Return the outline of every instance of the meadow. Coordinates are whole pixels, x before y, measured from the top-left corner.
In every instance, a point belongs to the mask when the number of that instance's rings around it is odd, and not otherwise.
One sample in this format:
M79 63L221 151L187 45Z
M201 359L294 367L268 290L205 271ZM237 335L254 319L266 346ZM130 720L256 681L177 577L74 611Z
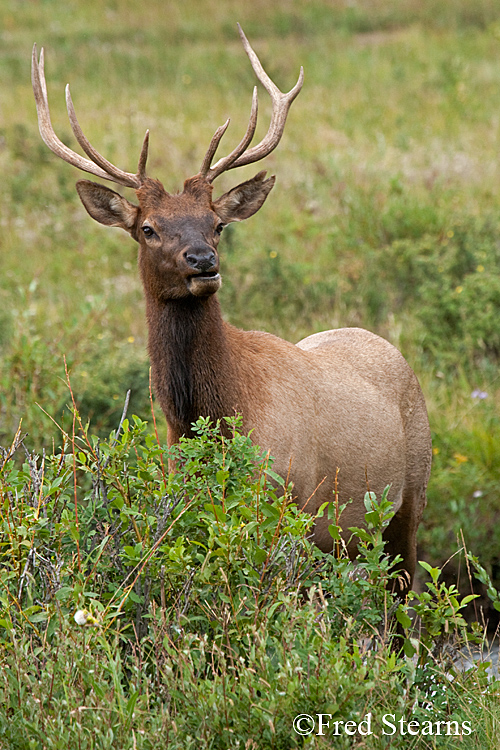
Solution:
M419 377L429 410L434 457L426 510L419 537L422 567L416 591L434 593L434 618L422 611L433 650L452 630L467 631L462 613L492 639L498 622L500 566L500 8L495 0L341 0L201 1L133 3L129 0L3 0L0 9L0 403L2 570L0 637L3 665L14 659L18 679L0 688L15 697L0 717L0 748L89 747L154 748L158 731L175 747L326 747L321 737L301 738L289 730L292 711L313 713L328 675L337 670L322 705L333 707L337 688L348 697L336 707L344 719L367 705L380 712L388 695L403 713L416 697L401 681L401 675L425 694L430 660L420 661L421 676L409 675L409 651L417 646L407 633L407 663L353 653L351 646L368 627L348 596L348 573L335 567L332 577L347 588L330 590L352 615L351 632L315 633L316 603L289 602L291 581L276 589L274 603L288 601L290 620L299 623L304 640L294 646L283 637L287 617L272 625L267 598L253 619L254 643L221 625L220 634L205 610L198 613L204 638L185 625L184 642L165 643L164 617L169 605L180 619L184 608L174 596L183 570L198 568L189 540L208 534L187 513L172 552L162 548L169 581L160 584L161 568L148 568L122 609L135 625L136 635L123 647L115 604L122 583L112 576L113 561L126 572L141 564L165 531L160 490L153 489L167 432L162 415L150 400L145 313L133 241L120 231L99 226L86 215L73 186L81 174L52 155L40 139L30 79L32 43L45 47L47 84L54 128L64 142L75 148L64 105L64 86L68 81L83 130L99 151L123 169L134 171L146 127L151 133L148 173L174 192L197 171L215 128L232 117L220 150L232 148L246 128L254 79L235 28L239 21L274 81L287 91L305 66L305 86L293 105L282 142L262 166L278 180L262 211L246 223L226 229L221 246L223 284L220 297L225 319L241 327L267 330L293 341L326 328L361 325L385 337L402 351ZM485 670L470 676L457 700L463 712L469 700L476 729L468 747L493 747L499 711L485 694ZM95 487L135 486L127 513L113 495L124 525L105 570L98 567L108 554L109 518L98 514ZM49 572L29 573L34 538L64 559L58 596L47 596ZM252 664L243 665L251 696L244 693L235 663L254 648L265 685L253 686ZM207 637L212 631L212 668L231 682L235 704L230 710L223 681L196 682L209 670ZM379 558L365 560L373 590L360 592L380 605ZM216 195L256 173L251 166L222 176L216 184ZM100 623L75 635L72 618L76 608L90 610ZM453 737L412 738L415 747L456 747ZM228 713L248 713L247 735L237 738ZM266 132L270 107L261 90L257 137ZM220 622L224 622L223 603L241 584L220 581ZM107 439L118 428L127 391L132 391L123 435ZM42 497L59 521L39 526ZM175 678L198 688L184 705ZM261 728L254 713L264 699L272 705ZM81 521L71 516L73 495L84 498ZM312 665L305 654L319 645L328 655ZM95 696L93 704L78 713L79 694ZM457 602L473 590L481 596L461 609ZM195 734L198 707L203 705L203 733ZM262 544L256 542L254 566L263 565ZM241 544L228 526L227 550ZM110 456L105 477L97 448ZM316 562L306 543L304 570ZM288 520L298 539L303 518ZM445 590L431 589L438 568ZM107 595L87 597L90 582ZM361 673L370 692L356 692ZM155 612L150 622L144 614L145 600ZM163 493L176 493L162 474ZM181 677L168 665L182 660ZM91 653L96 655L95 677L90 674ZM98 745L91 733L105 727ZM149 652L138 645L147 632ZM26 729L29 711L39 717ZM470 571L472 554L481 565Z

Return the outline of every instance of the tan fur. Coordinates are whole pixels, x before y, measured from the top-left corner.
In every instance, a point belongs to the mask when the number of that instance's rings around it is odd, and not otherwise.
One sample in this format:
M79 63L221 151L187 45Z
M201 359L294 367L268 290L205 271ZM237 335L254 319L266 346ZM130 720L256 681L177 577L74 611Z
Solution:
M368 488L380 497L386 485L391 484L390 496L397 512L404 516L411 531L407 540L401 537L400 550L412 576L415 564L415 534L425 503L425 492L431 464L430 434L424 400L415 375L399 352L385 340L366 331L354 328L328 331L305 339L295 346L268 334L238 331L227 327L226 332L232 348L232 356L238 361L246 429L252 429L255 442L271 451L277 472L286 477L289 469L298 501L314 514L323 502L332 501L336 474L338 469L338 496L341 504L351 500L342 517L345 540L349 538L347 528L364 522L364 495ZM325 517L316 524L315 541L324 552L332 549L332 539L327 528L328 522Z

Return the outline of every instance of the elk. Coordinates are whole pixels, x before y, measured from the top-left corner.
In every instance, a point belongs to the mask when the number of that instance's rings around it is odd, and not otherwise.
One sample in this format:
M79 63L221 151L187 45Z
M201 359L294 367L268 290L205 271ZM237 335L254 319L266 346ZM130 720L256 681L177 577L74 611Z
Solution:
M192 433L191 425L200 415L216 420L239 413L253 441L273 455L275 472L291 480L296 501L314 515L323 503L332 501L337 472L339 503L348 503L341 520L343 529L364 524L364 499L367 488L379 495L388 484L395 514L385 532L388 553L402 556L401 568L407 573L404 591L411 585L416 563L416 533L425 504L431 457L430 433L425 403L417 378L399 351L384 339L361 328L345 328L315 333L294 345L269 333L239 330L223 320L217 294L221 284L218 249L220 234L227 224L249 218L261 208L276 181L263 171L213 200L213 181L224 172L259 161L272 152L282 137L289 108L303 85L303 70L295 86L284 95L268 76L240 27L240 37L256 76L271 97L272 111L268 132L260 143L250 147L257 123L257 90L255 86L248 128L240 143L226 156L211 164L229 120L215 131L198 173L185 181L182 192L170 195L159 181L146 175L149 130L145 136L136 174L122 171L98 153L82 133L67 86L65 100L73 133L88 159L69 149L58 139L51 125L42 53L38 62L35 45L32 58L32 79L41 136L46 145L66 162L97 177L135 190L138 206L104 185L81 179L75 184L81 201L92 218L104 225L122 227L139 245L139 268L145 295L149 349L155 393L167 420L169 446ZM327 553L334 546L326 515L315 520L313 539ZM344 532L349 554L354 557L357 544Z

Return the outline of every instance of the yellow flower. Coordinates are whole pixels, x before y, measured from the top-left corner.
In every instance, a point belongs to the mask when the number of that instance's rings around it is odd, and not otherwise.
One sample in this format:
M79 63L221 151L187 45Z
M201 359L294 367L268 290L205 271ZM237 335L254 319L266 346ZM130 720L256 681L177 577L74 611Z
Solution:
M463 291L463 287L461 286L457 286L455 290L456 293L459 294Z
M465 456L459 453L455 453L454 456L454 457L458 464L464 463L468 461L468 458Z
M272 259L276 258L277 257L277 253L276 251L272 251L269 253L269 257Z
M129 336L127 340L129 344L130 343L134 343L135 339L135 337L133 336Z
M484 266L482 265L478 265L476 270L480 273L484 272Z
M440 451L438 447L433 447L432 451L433 455L438 455Z

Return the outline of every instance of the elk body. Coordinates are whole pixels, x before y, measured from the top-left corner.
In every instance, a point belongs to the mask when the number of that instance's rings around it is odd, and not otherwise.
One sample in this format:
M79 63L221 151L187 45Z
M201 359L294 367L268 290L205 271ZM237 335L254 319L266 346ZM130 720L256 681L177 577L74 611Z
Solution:
M87 213L102 224L124 228L139 245L139 267L145 294L151 364L156 395L167 419L169 445L191 432L191 425L200 415L215 419L242 413L244 432L252 431L252 440L275 456L274 470L293 481L293 496L313 514L325 502L332 502L336 473L340 504L352 499L342 517L342 528L363 525L365 509L363 499L368 488L379 496L388 483L395 515L386 531L388 552L401 555L410 585L416 565L416 533L425 504L431 457L430 433L424 399L415 375L398 350L382 338L358 327L332 330L310 336L295 345L267 333L240 330L224 322L216 293L220 286L218 243L224 225L250 217L262 206L275 181L262 172L214 200L211 182L224 171L260 160L274 149L282 135L289 107L302 86L302 70L296 86L285 95L271 82L240 28L241 39L257 76L272 98L273 109L268 133L259 144L249 148L257 120L257 96L254 92L250 122L244 138L232 152L212 166L214 155L229 121L215 132L199 173L185 181L182 193L168 194L160 182L145 175L148 141L147 132L136 175L115 168L92 147L80 129L67 88L67 105L72 129L88 159L68 149L56 136L51 126L43 67L43 50L39 63L34 48L32 77L42 139L56 154L73 165L96 176L135 189L138 206L100 184L81 179L76 186ZM324 552L333 549L327 517L315 521L314 540ZM355 553L354 543L346 536L351 556Z

